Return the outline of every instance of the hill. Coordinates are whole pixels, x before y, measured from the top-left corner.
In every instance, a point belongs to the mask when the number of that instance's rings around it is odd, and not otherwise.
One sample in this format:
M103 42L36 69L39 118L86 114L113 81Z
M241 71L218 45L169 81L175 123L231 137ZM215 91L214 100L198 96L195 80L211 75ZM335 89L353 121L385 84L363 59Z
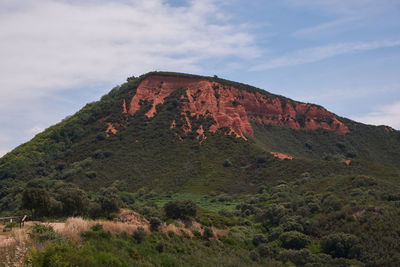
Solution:
M171 200L192 199L201 207L201 213L195 218L205 224L220 227L243 227L243 241L232 241L248 254L261 244L248 245L256 234L264 235L269 252L264 257L283 262L288 261L295 262L300 252L327 264L331 260L322 257L344 258L343 264L352 259L358 264L377 265L391 263L399 248L396 237L400 232L398 221L400 214L400 133L390 127L366 125L338 116L318 105L300 102L247 85L218 78L176 73L152 72L136 78L132 77L124 84L113 89L99 101L88 104L78 112L46 130L0 159L0 214L7 215L30 208L26 200L41 195L46 195L37 203L47 203L42 207L32 207L37 216L57 217L83 215L94 217L105 216L123 206L140 211L149 219L154 216L162 218L160 207ZM325 238L353 242L355 252L337 255L324 246ZM295 239L300 236L308 240L306 246L285 245L286 239ZM381 245L378 249L371 243L377 238Z

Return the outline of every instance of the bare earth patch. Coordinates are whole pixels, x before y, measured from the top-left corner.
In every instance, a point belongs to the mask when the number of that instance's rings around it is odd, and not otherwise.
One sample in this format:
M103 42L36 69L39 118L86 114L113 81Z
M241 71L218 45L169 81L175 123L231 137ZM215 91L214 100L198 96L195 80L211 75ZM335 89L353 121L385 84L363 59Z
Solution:
M270 152L273 156L282 160L287 159L292 160L294 157L281 153L277 152Z

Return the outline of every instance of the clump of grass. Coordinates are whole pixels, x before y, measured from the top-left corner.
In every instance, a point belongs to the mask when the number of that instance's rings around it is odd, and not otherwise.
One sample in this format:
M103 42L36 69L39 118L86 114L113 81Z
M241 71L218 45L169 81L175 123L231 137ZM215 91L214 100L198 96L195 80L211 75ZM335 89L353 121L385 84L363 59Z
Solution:
M60 234L73 240L78 240L81 234L82 233L88 231L90 227L90 222L80 217L71 217L66 220L65 225L64 227L59 230Z
M137 226L119 222L103 221L95 221L102 225L104 230L109 232L113 234L120 234L124 232L131 234L139 227ZM147 226L147 231L149 231L148 228Z

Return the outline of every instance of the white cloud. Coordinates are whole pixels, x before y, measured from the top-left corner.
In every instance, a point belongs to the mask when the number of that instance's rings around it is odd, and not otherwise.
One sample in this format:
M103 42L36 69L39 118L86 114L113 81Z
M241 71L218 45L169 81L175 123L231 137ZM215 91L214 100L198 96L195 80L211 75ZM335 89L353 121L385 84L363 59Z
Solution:
M253 71L272 69L303 64L314 62L322 60L336 56L349 53L365 51L378 49L383 48L393 47L400 46L400 39L395 41L384 41L368 42L346 43L333 44L322 46L309 48L293 52L288 53L280 57L275 58L268 61L264 63L257 65L252 68Z
M375 25L380 20L388 14L400 8L400 2L397 0L382 0L378 1L374 0L325 0L321 1L307 0L285 0L285 3L294 8L305 8L318 13L318 17L325 16L329 20L319 24L311 26L295 31L294 36L303 36L314 35L320 33L344 32L360 28L365 28L372 24Z
M359 116L352 116L352 119L365 123L369 124L378 125L388 125L396 129L400 130L400 102L397 102L392 104L378 107L373 111L367 114Z
M334 28L342 27L350 28L349 24L351 23L353 27L355 20L356 22L358 18L341 18L326 23L322 23L311 27L300 29L296 31L295 31L293 35L298 36L315 34L321 32L325 32Z
M26 0L22 1L0 0L0 113L9 115L0 117L0 124L8 126L7 133L9 140L0 140L0 151L7 151L39 132L43 128L33 127L37 124L48 126L74 111L44 110L52 106L47 101L74 92L79 88L87 88L88 93L94 85L115 84L123 82L126 77L154 70L162 70L203 73L211 70L210 66L218 62L229 62L257 57L260 52L254 44L254 36L248 33L247 25L231 24L230 16L224 12L219 0L189 0L182 5L170 5L166 0L116 0L112 1L98 0L81 1L75 0ZM86 100L80 99L85 93L69 98L83 106ZM227 69L230 64L223 64Z
M6 142L10 141L11 138L8 136L1 133L0 134L0 143Z
M328 14L350 16L357 15L355 16L365 15L376 14L384 11L399 5L399 2L396 0L378 0L380 1L372 0L345 0L347 1L339 0L325 0L321 1L309 0L284 0L290 5L296 7L305 7L316 10L320 10Z
M217 18L224 17L215 1L191 1L187 6L173 7L160 0L132 1L68 1L46 0L37 1L29 0L25 1L1 1L0 32L0 107L9 106L11 100L38 97L50 91L76 86L93 81L119 81L131 74L140 74L148 71L165 69L192 72L202 71L199 62L213 58L250 58L258 55L258 51L253 44L253 36Z

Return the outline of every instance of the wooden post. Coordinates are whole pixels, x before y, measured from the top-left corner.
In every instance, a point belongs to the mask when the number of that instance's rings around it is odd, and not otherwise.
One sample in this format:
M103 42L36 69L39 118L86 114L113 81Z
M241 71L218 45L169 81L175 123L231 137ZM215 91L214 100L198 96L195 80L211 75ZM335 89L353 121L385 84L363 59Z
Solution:
M27 214L26 216L25 214L21 220L20 225L20 229L23 225L24 227L24 223L27 218Z

